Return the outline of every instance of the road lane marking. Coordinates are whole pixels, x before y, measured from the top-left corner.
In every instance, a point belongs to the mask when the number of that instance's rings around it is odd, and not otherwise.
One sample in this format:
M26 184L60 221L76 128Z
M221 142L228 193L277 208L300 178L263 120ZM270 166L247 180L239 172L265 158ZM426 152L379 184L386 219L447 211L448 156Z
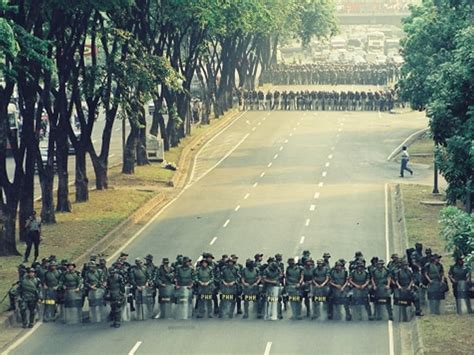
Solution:
M333 157L333 156L331 153L329 156L328 154L328 159L332 159Z
M323 171L322 174L323 177L326 177L327 175L327 171Z
M209 244L212 245L217 241L217 237L213 237L213 238Z
M297 126L300 126L301 124L301 122L299 122L298 121Z
M319 182L318 187L323 187L324 183L323 182Z
M295 128L294 126L293 131L296 131L296 127Z
M259 121L257 125L260 126L261 126L262 123L260 122Z
M3 353L2 351L2 355L7 355L13 350L23 343L25 340L37 330L41 324L44 324L41 322L39 322L35 324L34 327L27 331L27 333L25 334L8 347Z
M135 353L141 345L142 343L142 341L138 341L129 352L128 355L134 355Z
M388 185L389 184L385 183L384 188L384 193L385 215L385 230L386 258L388 261L390 253L389 238L389 219L388 196ZM394 355L394 341L393 326L392 321L388 321L389 348L389 355Z
M239 205L238 204L234 210L236 212L242 207Z
M269 169L272 165L272 162L270 162L267 166Z
M288 143L288 139L285 139L284 143L286 143L284 144Z
M306 219L305 226L309 226L310 223L310 219L308 219L310 218Z
M248 198L250 195L250 193L246 193L245 197L244 195L244 200L248 199Z
M263 117L262 120L265 121L267 117Z
M315 211L316 207L317 206L313 204L311 205L310 206L309 210L311 211Z
M325 164L325 167L329 167L330 165L329 161L328 163L327 161Z
M314 199L319 199L320 195L320 192L315 192L314 197Z
M226 228L230 222L230 219L227 219L225 223L223 224L223 228Z
M256 129L256 127L254 127L253 126L252 131L255 131Z
M279 150L281 151L285 148L283 146L280 146Z
M273 158L274 160L278 158L278 154L275 154Z
M255 182L253 185L253 188L257 187L258 183L259 182Z
M292 137L293 135L293 133L290 133L289 136Z
M265 172L262 172L260 175L261 179L262 178L265 176Z
M335 149L334 145L332 148L331 146L331 150L334 151Z
M303 244L305 239L305 236L301 236L300 240L300 244Z
M269 355L271 350L272 344L272 342L267 342L264 353L264 355Z
M343 130L340 128L339 127L338 132L341 132Z
M340 136L340 134L338 134L337 133L336 138L339 138Z
M250 125L250 121L248 120L245 121L247 125Z

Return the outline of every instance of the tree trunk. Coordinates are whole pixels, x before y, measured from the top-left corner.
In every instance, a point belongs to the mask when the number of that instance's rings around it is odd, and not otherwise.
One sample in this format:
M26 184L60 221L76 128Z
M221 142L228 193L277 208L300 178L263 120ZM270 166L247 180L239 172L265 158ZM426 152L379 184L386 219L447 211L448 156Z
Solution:
M26 151L25 174L21 191L19 209L19 220L20 240L25 241L27 236L27 232L25 226L27 218L32 214L34 207L34 182L35 160L35 151L33 151L32 147L28 147ZM34 141L28 144L31 146L33 144L34 146ZM33 137L29 138L33 141Z
M76 202L85 202L89 200L88 185L87 171L86 168L87 167L86 160L86 151L82 143L80 142L76 150L75 161L75 184L76 190L75 192Z
M15 228L16 230L16 217L17 201L7 201L4 207L3 214L3 227L0 231L0 256L4 256L21 255L18 251L16 247Z
M136 145L137 153L136 151L137 161L137 165L142 166L150 164L150 163L147 157L146 148L146 137L147 133L146 128L146 121L145 112L142 106L140 112L138 116L139 118L139 122L140 126L138 130L137 147Z
M67 135L65 130L59 133L59 135L57 140L56 151L58 174L58 184L57 199L56 212L71 212L72 208L71 204L69 200L68 169L68 140Z
M52 224L56 223L53 193L54 179L54 171L47 168L45 170L44 176L40 177L41 195L42 206L41 215L42 222L45 224Z
M123 166L122 173L127 174L134 174L137 147L137 143L139 132L138 126L132 122L130 122L131 129L125 145L123 160Z

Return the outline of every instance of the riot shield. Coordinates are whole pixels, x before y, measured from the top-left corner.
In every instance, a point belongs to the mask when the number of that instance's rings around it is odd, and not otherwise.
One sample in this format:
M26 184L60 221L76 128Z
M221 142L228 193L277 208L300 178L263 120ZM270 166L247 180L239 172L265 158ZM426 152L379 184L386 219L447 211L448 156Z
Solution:
M89 312L89 316L90 322L95 323L105 321L104 314L105 305L104 298L105 292L103 288L99 288L94 290L91 289L88 294Z
M413 291L408 289L396 289L394 293L394 317L396 321L401 322L409 322L413 317L413 311L412 307L413 299Z
M378 320L387 320L388 318L387 309L390 305L390 290L385 288L384 286L378 286L374 293L374 303L375 319Z
M319 287L312 286L311 291L313 310L312 319L327 320L328 306L329 286Z
M221 295L220 310L219 317L221 318L225 316L230 317L228 318L233 318L235 309L236 299L236 285L228 286L222 285L220 289Z
M299 289L296 285L288 285L287 287L286 285L286 290L288 297L288 301L290 305L291 313L291 319L296 320L301 320L302 318L302 298L301 293Z
M454 294L456 301L456 309L458 314L463 314L472 313L472 308L470 299L469 294L469 286L468 282L464 281L459 281L453 284Z
M130 321L131 319L131 306L133 303L133 299L132 288L129 286L125 286L125 301L122 308L121 313L121 320L124 321Z
M212 304L213 300L213 285L209 285L205 286L199 286L197 294L197 318L203 318L206 314L210 318L212 318L213 308Z
M66 324L79 324L82 320L82 300L81 293L74 290L76 289L65 289L64 310L64 316Z
M334 287L331 290L331 298L330 300L332 308L332 318L335 320L341 320L342 318L342 308L347 305L348 300L347 293L345 290L341 290Z
M152 287L146 287L145 289L144 296L145 306L147 310L147 318L152 318L155 314L156 293L154 288Z
M43 320L45 322L54 321L56 316L56 308L57 292L54 290L49 288L45 290L44 289L43 300L44 305Z
M176 305L175 318L179 320L186 320L192 318L192 291L186 287L183 286L176 289L175 292Z
M173 300L174 286L172 285L167 285L159 288L159 295L160 313L160 317L161 319L165 319L172 318L172 310Z
M138 320L145 320L151 318L152 314L150 314L150 307L149 303L152 301L148 296L148 290L150 289L145 287L143 290L141 290L137 288L135 291L135 319Z
M431 314L441 314L443 306L442 301L445 297L445 284L439 281L435 280L427 286L428 307Z
M281 290L281 286L267 286L265 296L265 303L264 320L278 320L279 316L279 307Z
M352 315L354 320L367 320L368 314L366 315L365 309L367 308L368 302L368 289L360 289L354 288L352 293L351 302Z
M243 318L246 319L248 318L253 319L257 318L259 314L258 306L259 304L259 291L258 286L251 286L245 287L244 285L242 292L242 299L244 303L244 313Z

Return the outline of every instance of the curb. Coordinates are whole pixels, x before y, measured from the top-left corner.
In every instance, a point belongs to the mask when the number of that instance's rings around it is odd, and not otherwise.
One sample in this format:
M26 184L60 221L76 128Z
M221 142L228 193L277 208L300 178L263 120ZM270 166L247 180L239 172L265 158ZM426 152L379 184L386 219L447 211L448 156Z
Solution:
M399 184L397 184L392 188L391 186L392 204L394 208L392 211L392 220L394 233L397 233L399 238L400 249L404 254L406 249L408 249L408 236L406 227L405 214L403 199L403 194ZM424 343L421 334L418 318L416 316L409 324L407 328L410 335L413 354L418 355L425 355L425 350ZM404 331L402 327L402 331Z
M415 132L406 138L398 147L393 150L391 154L387 157L386 161L393 161L398 154L400 153L403 146L409 146L415 142L418 138L424 134L429 131L430 127L427 127Z

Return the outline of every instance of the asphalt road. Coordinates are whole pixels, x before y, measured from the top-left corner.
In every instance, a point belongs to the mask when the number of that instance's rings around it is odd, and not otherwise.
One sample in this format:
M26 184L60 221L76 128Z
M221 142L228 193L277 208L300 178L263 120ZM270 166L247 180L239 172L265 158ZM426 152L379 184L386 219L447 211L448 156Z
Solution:
M368 260L375 254L385 258L388 251L386 246L384 188L386 182L397 181L398 164L386 162L387 156L406 136L426 126L427 120L418 113L399 114L356 112L257 112L247 113L204 148L196 160L196 168L189 188L148 226L139 237L126 247L132 258L152 253L158 263L163 256L174 258L178 253L190 256L194 260L204 251L210 251L217 257L224 253L239 255L241 263L258 252L265 253L265 258L280 252L286 257L299 255L306 248L318 259L326 250L332 254L332 262L341 257L350 260L356 250L362 250ZM238 317L232 320L172 321L155 320L126 323L118 330L109 328L108 324L73 326L46 324L37 328L35 332L10 353L17 354L99 354L202 354L206 353L225 354L398 354L397 338L392 339L391 326L386 322L318 322L285 320L273 322L242 320Z

